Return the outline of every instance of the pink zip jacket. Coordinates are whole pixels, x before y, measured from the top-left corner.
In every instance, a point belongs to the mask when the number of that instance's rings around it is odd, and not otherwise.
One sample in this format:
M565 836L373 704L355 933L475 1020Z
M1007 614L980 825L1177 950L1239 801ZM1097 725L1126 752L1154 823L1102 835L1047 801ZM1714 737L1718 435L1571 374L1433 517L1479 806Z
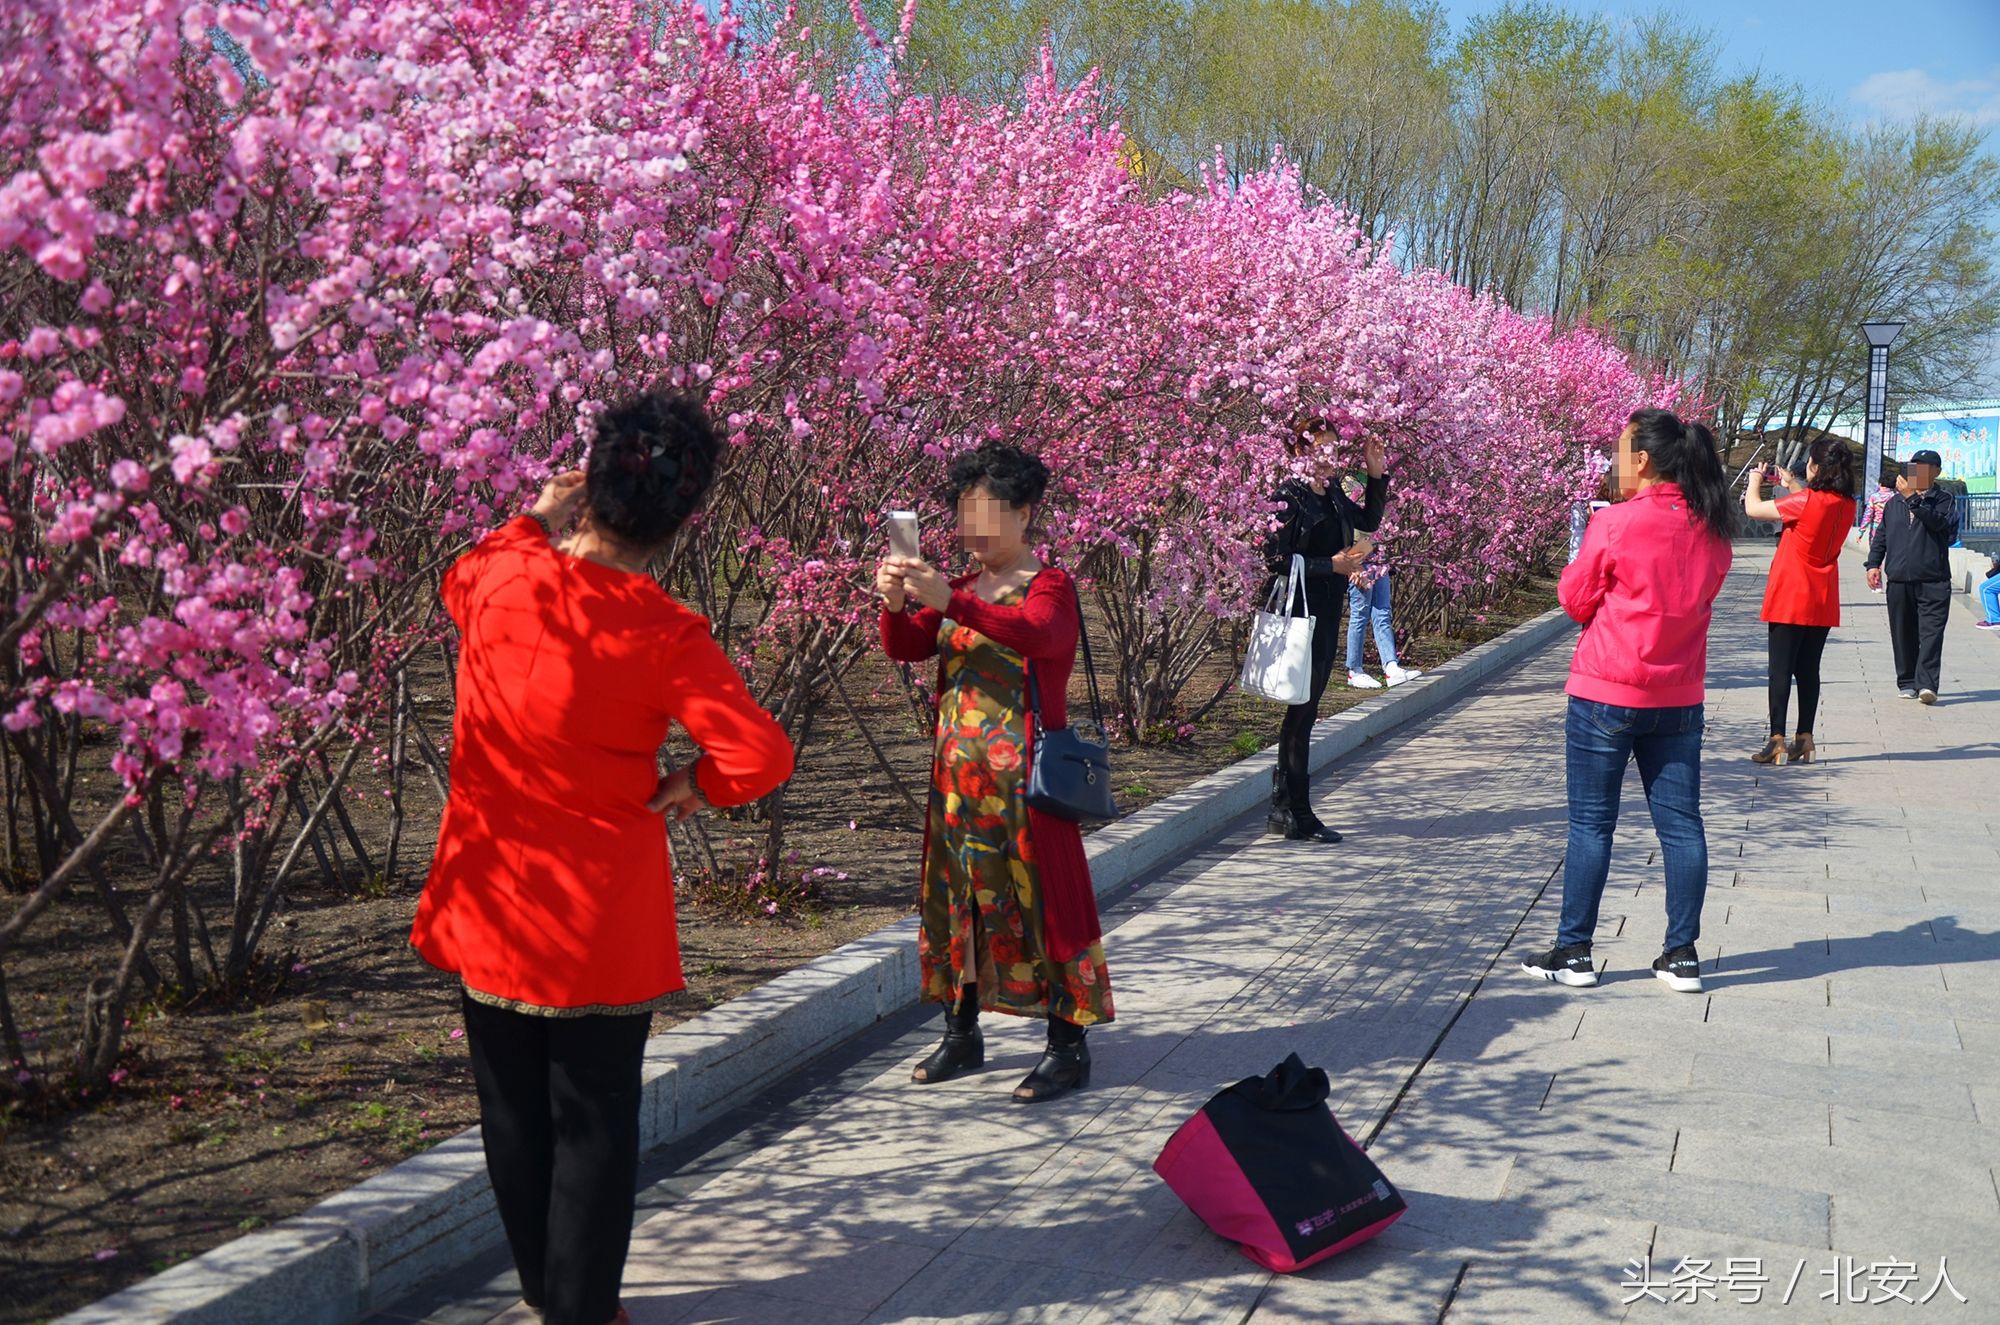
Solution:
M1589 522L1578 557L1561 573L1558 598L1566 612L1583 626L1566 690L1570 696L1630 708L1666 708L1700 704L1704 699L1707 639L1713 604L1732 564L1732 548L1691 513L1679 485L1663 482L1596 513Z

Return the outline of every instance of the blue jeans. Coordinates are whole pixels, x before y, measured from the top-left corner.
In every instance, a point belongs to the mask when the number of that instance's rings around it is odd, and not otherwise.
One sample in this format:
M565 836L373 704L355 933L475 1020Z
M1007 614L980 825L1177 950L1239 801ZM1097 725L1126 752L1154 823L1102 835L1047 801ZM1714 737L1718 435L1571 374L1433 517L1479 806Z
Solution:
M1348 589L1349 619L1347 639L1347 667L1350 673L1361 672L1364 667L1365 635L1371 620L1379 659L1385 668L1398 663L1390 615L1391 589L1389 576L1383 575L1365 590L1350 582Z
M2000 622L2000 573L1984 580L1977 589L1984 609L1985 619L1989 622ZM1353 650L1352 641L1352 631L1350 628L1350 655Z
M1696 943L1708 876L1707 846L1700 808L1700 765L1704 720L1703 705L1666 708L1628 708L1570 697L1566 721L1566 755L1569 815L1559 946L1591 942L1609 869L1613 833L1618 818L1621 785L1628 762L1636 758L1665 861L1667 930L1663 951Z

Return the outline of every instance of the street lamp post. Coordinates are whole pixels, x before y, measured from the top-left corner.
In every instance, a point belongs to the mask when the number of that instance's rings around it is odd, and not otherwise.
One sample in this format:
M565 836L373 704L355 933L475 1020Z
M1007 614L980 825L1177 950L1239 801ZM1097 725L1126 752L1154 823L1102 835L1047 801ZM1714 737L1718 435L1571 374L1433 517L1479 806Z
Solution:
M1863 492L1872 492L1879 479L1883 457L1887 405L1886 374L1888 348L1905 324L1899 321L1868 321L1860 325L1869 348L1867 397L1864 436L1865 462ZM1865 512L1865 502L1858 502L1856 509L1857 524Z

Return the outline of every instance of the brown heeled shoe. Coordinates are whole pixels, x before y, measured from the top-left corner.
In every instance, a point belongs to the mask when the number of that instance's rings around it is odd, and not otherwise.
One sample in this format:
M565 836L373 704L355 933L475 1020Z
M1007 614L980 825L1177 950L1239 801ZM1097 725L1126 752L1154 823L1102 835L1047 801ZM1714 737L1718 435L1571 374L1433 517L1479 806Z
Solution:
M1772 765L1784 762L1787 752L1785 737L1781 734L1775 734L1769 737L1764 747L1750 757L1752 762L1764 765Z
M1787 750L1787 761L1797 764L1802 763L1808 764L1814 761L1815 749L1814 739L1811 733L1800 733L1792 741Z

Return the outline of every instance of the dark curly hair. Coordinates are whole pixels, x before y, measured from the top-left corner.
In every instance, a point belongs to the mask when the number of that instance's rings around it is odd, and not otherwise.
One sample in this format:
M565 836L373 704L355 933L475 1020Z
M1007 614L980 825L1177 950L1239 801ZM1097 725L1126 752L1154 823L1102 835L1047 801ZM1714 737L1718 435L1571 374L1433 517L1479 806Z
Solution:
M1857 496L1857 472L1859 467L1848 444L1839 438L1823 434L1810 445L1809 461L1817 467L1817 473L1806 483L1809 489L1829 491L1843 497L1853 498Z
M670 541L683 524L701 508L714 476L721 447L705 409L690 397L648 390L610 405L597 418L596 431L586 468L586 501L594 522L621 540L641 548L656 549Z
M973 488L982 486L995 497L1017 507L1038 505L1045 494L1050 477L1048 469L1038 457L1016 446L998 442L987 442L952 459L940 496L946 505L954 509L962 495Z

